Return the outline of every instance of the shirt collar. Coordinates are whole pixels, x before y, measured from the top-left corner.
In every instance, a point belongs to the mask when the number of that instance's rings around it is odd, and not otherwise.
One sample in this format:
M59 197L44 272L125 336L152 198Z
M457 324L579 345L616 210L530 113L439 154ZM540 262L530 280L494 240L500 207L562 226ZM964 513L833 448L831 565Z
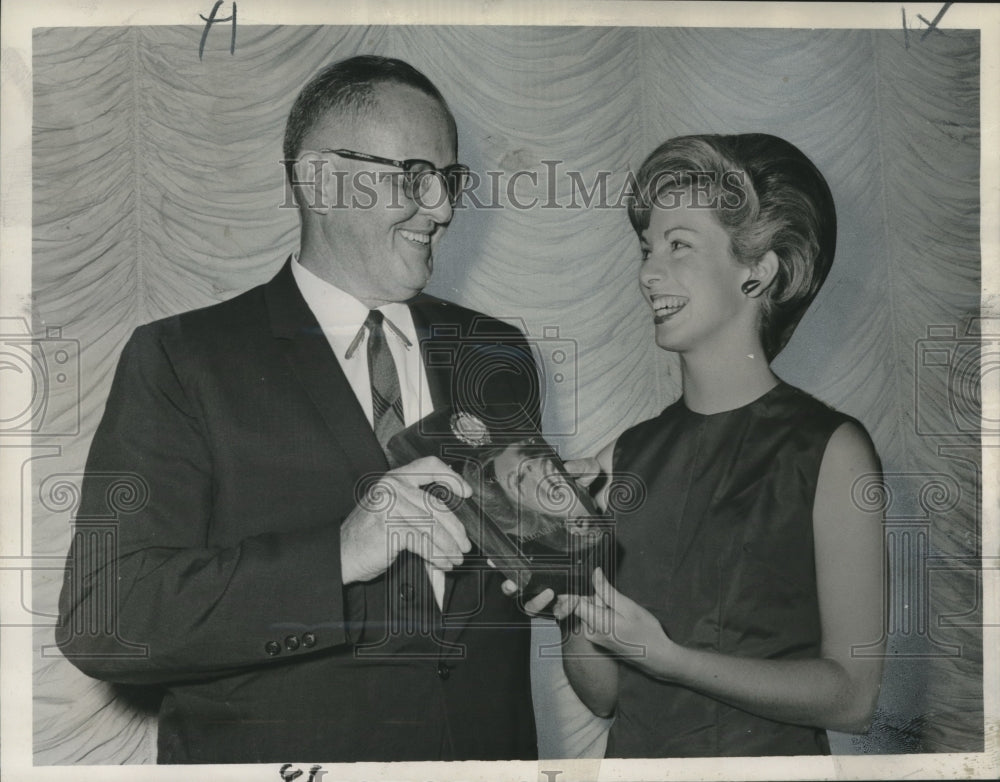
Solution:
M352 295L321 278L300 264L297 253L292 256L292 272L299 289L323 330L338 335L348 335L354 347L370 309ZM386 334L392 334L408 349L416 340L416 332L409 308L405 303L391 302L378 307L383 314L388 325Z

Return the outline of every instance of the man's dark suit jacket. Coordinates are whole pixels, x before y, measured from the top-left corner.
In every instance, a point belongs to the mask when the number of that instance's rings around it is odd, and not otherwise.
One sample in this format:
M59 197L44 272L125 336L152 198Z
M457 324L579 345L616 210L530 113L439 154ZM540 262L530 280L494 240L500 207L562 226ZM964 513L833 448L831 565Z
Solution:
M287 263L273 280L229 301L139 327L123 350L102 421L92 443L61 600L60 648L84 673L115 682L160 686L159 759L161 763L494 759L531 759L537 754L529 681L529 621L500 590L500 574L466 564L448 577L443 615L434 600L422 560L405 552L382 578L344 588L340 576L340 524L355 506L364 477L386 471L386 459L319 325L302 298ZM423 295L411 303L435 407L469 394L481 401L521 401L537 421L538 380L527 344L517 328Z

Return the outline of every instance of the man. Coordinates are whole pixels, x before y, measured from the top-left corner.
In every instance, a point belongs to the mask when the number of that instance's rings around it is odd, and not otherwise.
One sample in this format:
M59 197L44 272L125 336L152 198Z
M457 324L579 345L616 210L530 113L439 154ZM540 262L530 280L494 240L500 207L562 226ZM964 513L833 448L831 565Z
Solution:
M455 517L420 488L438 482L467 497L471 488L433 456L389 471L383 447L393 432L445 404L521 402L537 422L537 378L525 339L515 328L420 293L432 271L432 252L450 222L462 180L454 119L437 89L419 72L399 60L360 56L329 66L306 85L293 106L286 129L285 156L301 216L301 249L270 282L224 303L137 328L122 354L102 422L92 444L62 597L62 651L86 674L110 681L163 687L159 719L159 762L188 763L533 758L536 752L528 673L529 621L501 592L498 574L470 564L469 538ZM118 522L110 554L94 556L79 530L113 512ZM130 479L137 491L131 504L115 500L114 487Z

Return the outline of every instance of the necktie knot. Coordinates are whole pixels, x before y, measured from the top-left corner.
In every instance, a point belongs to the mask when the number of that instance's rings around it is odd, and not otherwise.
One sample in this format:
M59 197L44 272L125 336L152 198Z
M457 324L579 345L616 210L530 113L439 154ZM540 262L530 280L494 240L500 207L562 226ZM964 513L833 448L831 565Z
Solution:
M381 327L384 319L384 314L379 310L375 309L369 311L368 315L364 323L365 327L370 331L374 328Z

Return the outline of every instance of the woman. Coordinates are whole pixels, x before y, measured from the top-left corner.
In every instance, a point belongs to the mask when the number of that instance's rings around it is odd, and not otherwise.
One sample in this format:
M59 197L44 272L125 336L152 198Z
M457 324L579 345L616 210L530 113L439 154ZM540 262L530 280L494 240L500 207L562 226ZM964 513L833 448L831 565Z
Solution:
M689 136L668 140L650 155L637 174L638 194L628 210L641 247L640 288L651 313L658 346L679 353L684 395L660 415L628 430L590 462L589 469L641 479L647 495L639 508L617 514L617 536L623 555L613 586L595 570L593 598L560 596L554 609L577 626L564 646L564 668L582 700L598 715L616 714L606 750L608 757L795 755L828 752L823 729L860 733L870 720L879 690L883 632L881 519L851 502L856 482L878 480L880 464L862 425L779 380L769 368L825 279L834 255L836 222L832 196L821 174L797 148L773 135L749 134L734 136ZM577 464L569 471L586 472L589 464Z

